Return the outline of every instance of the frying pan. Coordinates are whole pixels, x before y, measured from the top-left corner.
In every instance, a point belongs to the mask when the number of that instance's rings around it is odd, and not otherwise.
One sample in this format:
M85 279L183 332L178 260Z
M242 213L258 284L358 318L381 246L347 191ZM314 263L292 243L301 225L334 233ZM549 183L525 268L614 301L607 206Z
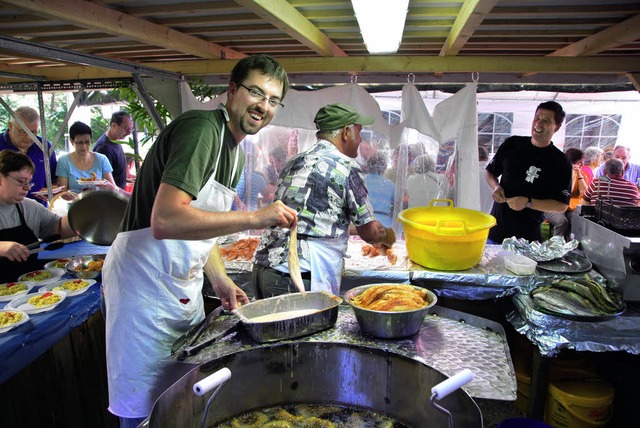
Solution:
M79 197L69 206L68 219L71 227L75 232L85 240L93 244L103 246L107 246L111 245L120 229L121 224L128 201L126 197L111 191L99 190L82 192Z

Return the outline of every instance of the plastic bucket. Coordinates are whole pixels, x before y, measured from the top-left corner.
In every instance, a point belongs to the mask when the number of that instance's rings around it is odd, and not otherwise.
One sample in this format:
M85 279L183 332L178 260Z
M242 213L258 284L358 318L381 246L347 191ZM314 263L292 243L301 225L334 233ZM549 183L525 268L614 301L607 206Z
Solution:
M528 408L528 403L530 394L531 382L531 377L529 374L516 370L515 374L517 383L517 397L514 406L518 409L522 411L527 412Z
M504 421L498 424L497 428L551 428L550 426L543 422L531 419L525 418L519 417L521 418L511 418Z
M405 209L399 214L398 219L403 225L408 256L415 262L425 267L437 270L466 270L480 263L490 228L496 224L496 219L492 216L479 211L453 207L453 200L441 200L435 199L430 201L430 206ZM448 204L444 206L435 206L438 202Z
M607 382L599 381L559 380L549 384L549 391L545 418L545 422L556 428L577 428L606 427L612 416L612 406L614 395L614 390Z

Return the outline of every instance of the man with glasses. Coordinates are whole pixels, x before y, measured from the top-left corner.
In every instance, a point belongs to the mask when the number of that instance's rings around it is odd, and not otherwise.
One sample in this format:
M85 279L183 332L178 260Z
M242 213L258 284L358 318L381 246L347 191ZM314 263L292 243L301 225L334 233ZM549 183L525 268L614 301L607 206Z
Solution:
M123 190L126 186L126 176L127 166L126 157L122 145L117 142L122 140L133 132L133 122L129 113L121 110L112 114L109 128L96 142L92 151L105 155L108 159L113 169L112 175L117 186Z
M279 201L254 212L230 211L235 188L243 168L244 155L239 145L246 135L255 134L271 122L289 87L287 74L280 64L266 54L241 59L232 70L226 104L215 110L191 110L174 119L160 134L145 158L124 216L122 229L109 249L103 271L104 296L106 305L106 333L109 392L109 410L120 418L122 426L135 426L150 413L154 400L181 375L181 365L169 362L172 344L181 336L204 318L202 290L204 271L225 308L232 309L248 301L246 294L227 276L216 242L217 237L245 230L269 227L293 227L296 223L296 212Z
M42 138L37 136L39 129L39 114L34 108L23 106L16 109L8 124L8 128L4 133L0 134L0 150L9 149L26 155L31 159L35 166L32 179L34 186L28 192L27 197L36 200L45 206L47 205L47 200L42 198L36 197L33 193L47 187L46 174L44 162L45 157L43 151L31 138L25 130L20 125L16 119L17 116L37 138L42 144ZM51 154L49 161L51 178L55 183L55 176L57 165L56 153L51 150L51 143L47 141L48 149Z
M37 260L37 254L30 255L27 245L32 244L37 244L39 239L59 233L64 238L75 236L75 232L70 228L67 217L61 217L34 201L25 197L34 184L32 181L35 167L30 158L24 154L11 150L1 150L0 155L0 283L15 281L21 274L42 268L43 262Z

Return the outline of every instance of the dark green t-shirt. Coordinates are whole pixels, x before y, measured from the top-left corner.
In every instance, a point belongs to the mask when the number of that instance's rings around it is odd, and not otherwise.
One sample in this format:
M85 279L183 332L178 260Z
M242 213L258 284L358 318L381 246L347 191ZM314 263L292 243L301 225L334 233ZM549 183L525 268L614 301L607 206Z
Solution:
M150 219L154 201L161 182L170 184L190 194L194 199L214 171L220 145L220 133L225 120L221 109L211 111L197 110L188 111L171 122L160 134L145 158L141 169L138 175L132 196L125 213L122 230L127 231L150 227ZM236 188L244 163L244 154L225 125L224 140L215 180L227 187ZM239 149L239 161L234 178L232 177L234 162Z

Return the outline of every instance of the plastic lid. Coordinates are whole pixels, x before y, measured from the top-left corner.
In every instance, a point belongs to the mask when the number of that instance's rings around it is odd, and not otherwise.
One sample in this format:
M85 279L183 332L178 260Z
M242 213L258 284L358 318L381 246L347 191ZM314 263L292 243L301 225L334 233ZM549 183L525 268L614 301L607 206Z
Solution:
M549 392L552 396L565 398L564 400L583 407L599 407L612 404L614 396L614 389L606 382L600 380L596 381L583 380L581 381L570 380L568 381L557 381L549 384Z

